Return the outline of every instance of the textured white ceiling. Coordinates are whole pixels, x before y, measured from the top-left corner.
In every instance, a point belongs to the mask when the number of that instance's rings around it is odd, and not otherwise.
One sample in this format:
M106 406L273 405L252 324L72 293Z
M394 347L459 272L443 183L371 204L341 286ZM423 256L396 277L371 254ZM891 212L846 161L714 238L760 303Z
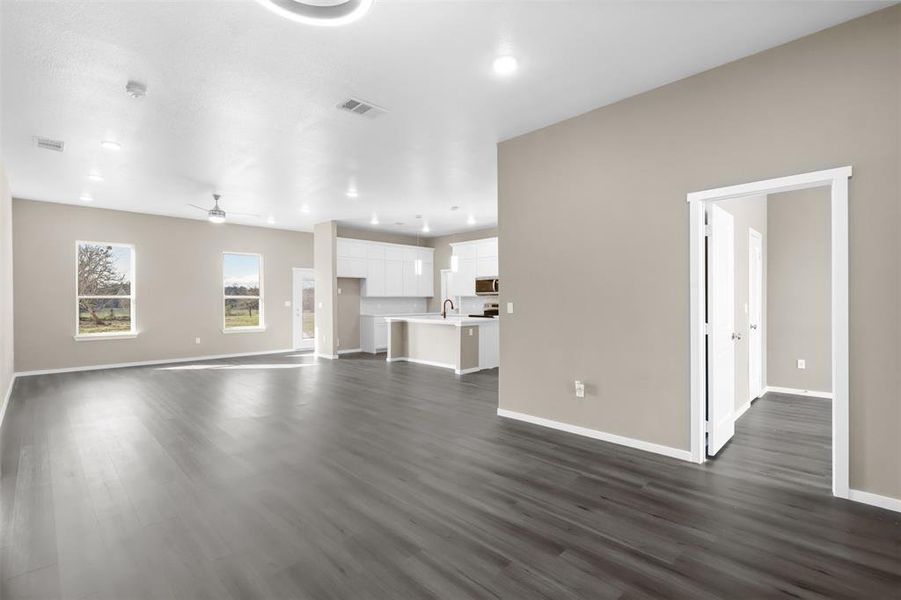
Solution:
M888 2L630 2L378 0L364 20L342 28L315 28L281 19L252 1L181 1L43 2L2 0L2 153L15 197L79 204L79 194L91 193L94 206L185 217L205 218L186 203L209 204L212 191L221 191L225 210L262 214L262 219L230 217L231 221L263 225L271 215L277 227L309 230L314 222L333 219L364 228L377 213L381 229L412 233L426 220L433 235L464 230L470 214L481 228L496 223L496 142L745 56L886 6ZM391 112L372 120L337 111L336 105L352 95L386 107ZM521 70L511 79L498 79L491 70L492 59L508 51L518 58ZM31 138L37 135L65 140L64 154L36 149ZM149 95L136 101L123 92L129 78L147 83ZM116 155L99 149L101 138L120 140L124 149ZM104 183L87 181L92 169L105 175ZM360 191L356 200L345 195L351 185Z

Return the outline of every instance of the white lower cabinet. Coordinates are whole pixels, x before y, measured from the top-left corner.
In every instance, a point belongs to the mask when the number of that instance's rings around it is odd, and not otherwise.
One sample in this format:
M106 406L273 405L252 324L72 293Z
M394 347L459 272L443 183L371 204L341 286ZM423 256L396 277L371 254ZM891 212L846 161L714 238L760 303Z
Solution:
M363 352L372 353L376 353L387 349L388 340L387 323L384 316L366 315L361 315L360 332L360 347Z

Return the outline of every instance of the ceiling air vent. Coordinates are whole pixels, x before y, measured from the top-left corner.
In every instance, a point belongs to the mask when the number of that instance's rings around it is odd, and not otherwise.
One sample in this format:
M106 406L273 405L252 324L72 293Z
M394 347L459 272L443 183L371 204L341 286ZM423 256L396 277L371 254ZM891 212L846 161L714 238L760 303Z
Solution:
M39 148L60 152L64 151L64 142L60 140L54 140L49 138L41 137L34 137L35 144Z
M363 116L367 116L373 118L387 112L387 110L374 104L354 98L350 98L338 105L339 109Z

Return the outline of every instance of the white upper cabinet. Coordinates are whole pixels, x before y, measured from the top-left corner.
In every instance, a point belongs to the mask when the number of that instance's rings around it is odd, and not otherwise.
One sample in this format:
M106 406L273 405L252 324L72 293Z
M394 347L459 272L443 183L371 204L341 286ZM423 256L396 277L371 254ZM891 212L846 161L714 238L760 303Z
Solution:
M342 238L337 240L337 277L344 277L365 278L367 275L367 250L364 242L356 240Z
M411 246L342 238L337 239L337 277L352 277L364 279L362 294L368 297L428 297L433 295L434 281L434 270L433 249Z
M475 296L475 278L480 277L499 277L498 248L498 239L494 237L485 239L451 244L456 269L452 274L450 282L450 294L454 296Z

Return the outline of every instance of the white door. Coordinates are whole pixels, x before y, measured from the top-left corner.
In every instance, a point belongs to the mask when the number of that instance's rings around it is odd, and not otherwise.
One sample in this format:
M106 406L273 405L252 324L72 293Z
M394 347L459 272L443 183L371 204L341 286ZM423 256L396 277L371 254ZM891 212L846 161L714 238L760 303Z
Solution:
M314 349L315 341L315 292L314 273L313 269L295 268L293 272L293 345L295 349L303 350Z
M748 310L749 325L748 338L749 366L749 381L750 401L760 397L763 392L763 373L762 369L763 359L762 333L763 271L762 240L761 234L753 229L749 229L749 287Z
M707 424L708 435L707 448L708 455L714 456L734 435L735 341L741 338L735 333L734 320L734 224L732 215L716 205L711 205L708 210L709 237L707 243L708 271L708 379Z

